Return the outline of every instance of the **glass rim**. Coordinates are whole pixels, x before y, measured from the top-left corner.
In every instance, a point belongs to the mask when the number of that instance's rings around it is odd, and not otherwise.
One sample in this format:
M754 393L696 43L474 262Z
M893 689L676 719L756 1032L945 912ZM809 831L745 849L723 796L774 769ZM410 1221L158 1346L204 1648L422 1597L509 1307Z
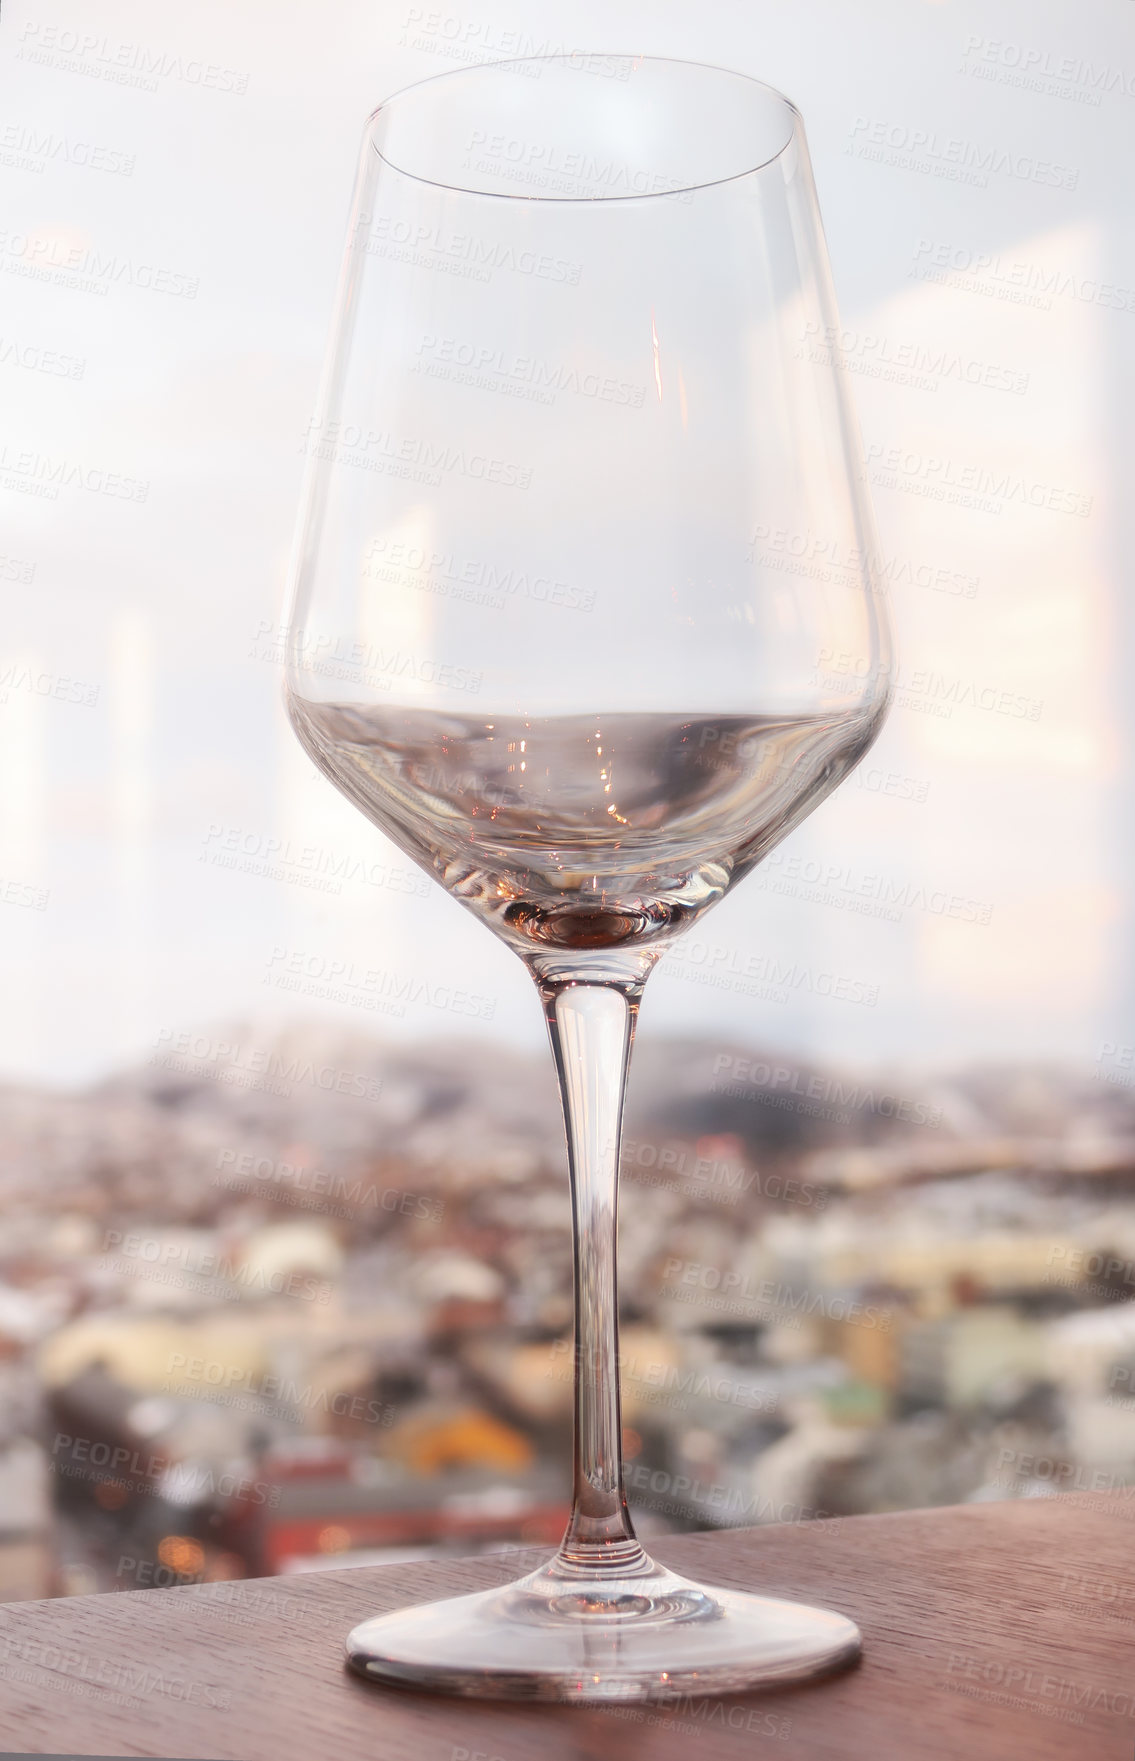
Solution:
M617 203L648 202L690 194L740 181L765 170L782 158L802 131L803 119L799 109L781 90L741 70L686 58L600 50L590 51L575 50L551 54L502 58L451 69L415 81L384 98L366 118L365 141L382 163L398 174L428 186L460 195L509 202L539 202L592 207ZM442 82L526 66L550 66L557 63L578 64L592 61L629 62L721 74L750 86L775 101L787 114L789 126L784 143L772 154L725 176L699 180L665 189L610 195L568 195L481 189L408 170L384 154L372 136L377 121L402 100Z

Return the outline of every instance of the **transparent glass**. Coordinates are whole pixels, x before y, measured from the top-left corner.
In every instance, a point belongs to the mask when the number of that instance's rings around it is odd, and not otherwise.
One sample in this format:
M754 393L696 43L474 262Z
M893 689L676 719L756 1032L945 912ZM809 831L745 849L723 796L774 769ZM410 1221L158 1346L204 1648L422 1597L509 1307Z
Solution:
M549 57L463 69L410 88L379 107L366 131L322 402L313 420L288 643L288 704L297 734L316 763L373 821L526 961L543 999L561 1086L569 1147L575 1241L576 1357L574 1500L558 1554L521 1583L365 1621L347 1641L351 1666L371 1679L469 1695L580 1701L661 1698L803 1678L850 1662L860 1647L855 1625L836 1613L690 1583L656 1565L636 1541L621 1482L615 1261L620 1113L641 988L660 955L843 779L869 746L887 709L891 671L888 625L859 442L840 364L823 342L838 326L802 122L794 107L766 86L727 70L658 59L598 55Z

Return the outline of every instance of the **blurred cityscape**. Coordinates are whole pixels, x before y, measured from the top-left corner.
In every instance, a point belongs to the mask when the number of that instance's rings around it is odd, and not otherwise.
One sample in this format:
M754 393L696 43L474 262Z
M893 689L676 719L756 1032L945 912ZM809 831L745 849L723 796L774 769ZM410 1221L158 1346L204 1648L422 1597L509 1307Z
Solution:
M144 1065L82 1094L7 1087L0 1164L0 1599L143 1588L559 1540L566 1512L572 1370L569 1193L551 1061L465 1041L404 1046L312 1023L278 1031L163 1032ZM1008 1067L914 1079L825 1069L751 1046L645 1038L636 1051L623 1156L621 1282L624 1449L630 1504L642 1535L1135 1484L1135 1109L1128 1047L1088 1071Z

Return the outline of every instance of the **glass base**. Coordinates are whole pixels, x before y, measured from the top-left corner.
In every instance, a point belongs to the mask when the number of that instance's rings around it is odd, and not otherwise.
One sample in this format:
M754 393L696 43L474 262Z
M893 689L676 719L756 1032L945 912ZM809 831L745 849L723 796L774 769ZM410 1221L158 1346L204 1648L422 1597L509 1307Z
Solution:
M369 1681L467 1697L576 1703L658 1701L694 1695L729 1693L820 1676L856 1661L862 1640L855 1623L839 1614L792 1602L697 1585L640 1556L642 1566L622 1576L586 1577L560 1573L555 1562L508 1586L405 1609L364 1621L347 1638L349 1666Z

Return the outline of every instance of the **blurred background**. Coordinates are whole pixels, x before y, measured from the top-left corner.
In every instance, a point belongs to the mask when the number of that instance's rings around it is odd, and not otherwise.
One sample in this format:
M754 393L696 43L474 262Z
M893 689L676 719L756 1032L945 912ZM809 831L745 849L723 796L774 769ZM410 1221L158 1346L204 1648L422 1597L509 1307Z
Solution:
M527 5L200 4L190 12L124 0L9 0L0 27L0 914L6 1006L0 1014L0 1598L122 1590L558 1539L566 1507L570 1380L569 1214L557 1104L538 1003L522 966L314 774L281 712L279 628L284 577L363 120L383 95L478 59L603 48L732 65L780 87L804 112L844 326L799 346L842 350L854 379L903 661L895 711L860 772L657 969L643 1007L624 1153L622 1339L628 1492L644 1534L1135 1483L1135 1068L1130 413L1135 396L1135 262L1129 229L1135 22L1122 0L1075 13L1048 0L623 6ZM790 573L838 568L802 534L764 528L752 543Z

